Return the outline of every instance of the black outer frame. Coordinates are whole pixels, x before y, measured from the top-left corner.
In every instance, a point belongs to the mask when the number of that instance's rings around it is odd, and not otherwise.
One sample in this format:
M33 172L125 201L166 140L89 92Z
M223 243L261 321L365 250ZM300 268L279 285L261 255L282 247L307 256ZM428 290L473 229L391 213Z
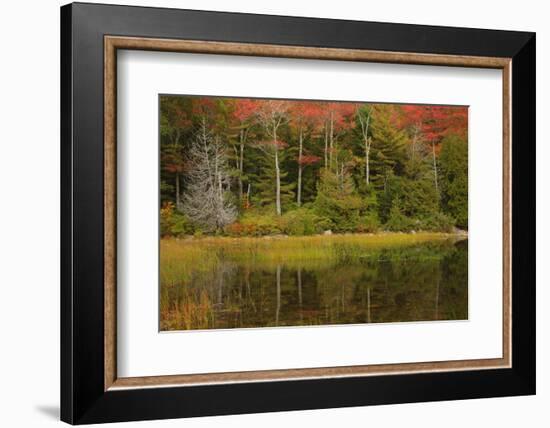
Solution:
M61 7L61 420L77 424L277 411L535 394L535 33L320 19L75 3ZM103 35L111 35L361 49L421 53L505 57L512 58L512 207L512 368L349 378L320 379L108 391L104 392L103 191Z

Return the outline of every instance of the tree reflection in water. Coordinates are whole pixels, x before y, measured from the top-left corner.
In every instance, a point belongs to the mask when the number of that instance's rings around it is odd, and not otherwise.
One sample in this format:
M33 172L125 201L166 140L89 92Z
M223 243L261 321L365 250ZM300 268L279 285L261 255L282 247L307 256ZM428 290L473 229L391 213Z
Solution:
M448 241L372 251L359 258L346 258L346 248L341 249L342 256L331 262L302 261L298 263L237 262L220 257L216 268L206 272L201 271L193 272L189 279L162 291L169 310L161 312L161 330L212 329L364 323L377 323L468 319L468 240L458 242Z

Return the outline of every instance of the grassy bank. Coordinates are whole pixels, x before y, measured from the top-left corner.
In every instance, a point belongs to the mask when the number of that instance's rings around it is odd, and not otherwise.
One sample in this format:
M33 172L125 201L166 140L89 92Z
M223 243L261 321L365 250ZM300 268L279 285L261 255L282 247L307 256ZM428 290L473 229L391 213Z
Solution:
M331 263L372 256L378 256L379 252L388 249L411 246L431 242L437 245L449 240L455 240L463 238L459 235L443 233L418 233L414 234L394 233L373 234L321 235L297 237L279 236L258 238L254 237L233 238L229 237L211 237L180 239L161 239L161 280L163 284L170 285L187 278L193 272L210 271L215 268L220 260L271 266L279 264L290 265L308 263Z

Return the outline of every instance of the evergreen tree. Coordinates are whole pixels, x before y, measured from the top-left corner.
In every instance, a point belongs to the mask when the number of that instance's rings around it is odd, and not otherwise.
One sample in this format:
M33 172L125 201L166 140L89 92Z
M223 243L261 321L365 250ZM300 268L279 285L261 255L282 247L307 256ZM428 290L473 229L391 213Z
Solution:
M273 160L272 152L267 152L263 150L257 150L254 158L256 165L253 172L249 174L250 181L253 187L253 193L252 200L260 206L274 206L274 203L277 199L277 191L279 191L279 195L281 207L287 206L295 201L295 196L294 189L296 184L292 181L287 183L288 171L279 167L279 184L272 178L277 176L276 166ZM279 165L283 165L287 157L287 151L278 149L278 159Z
M402 185L401 206L403 214L416 220L421 220L432 216L439 211L439 195L433 183L433 172L430 153L427 146L418 135L413 135L409 146L408 155L402 180Z
M395 202L401 200L403 193L402 179L394 174L393 170L390 169L382 179L383 181L382 188L378 192L378 215L381 222L386 223L390 217L390 213Z
M318 184L317 195L314 205L317 213L322 216L326 217L331 223L332 229L337 232L347 232L354 231L360 220L362 212L366 207L364 202L355 190L352 179L346 172L339 176L329 170L323 170Z
M192 136L192 103L191 99L186 97L166 96L162 96L160 102L160 131L161 161L160 194L162 203L173 202L177 209L181 210L182 177L185 171L185 161L184 156L187 140Z
M372 141L370 157L371 168L370 166L371 180L379 190L384 190L390 173L400 175L403 173L406 156L406 150L407 138L406 134L393 123L393 117L395 113L395 107L391 105L376 105L372 111L373 118L369 128L372 135Z
M448 136L443 139L441 151L439 160L441 168L441 178L442 201L443 211L454 218L458 227L468 229L468 145L466 141L457 136Z

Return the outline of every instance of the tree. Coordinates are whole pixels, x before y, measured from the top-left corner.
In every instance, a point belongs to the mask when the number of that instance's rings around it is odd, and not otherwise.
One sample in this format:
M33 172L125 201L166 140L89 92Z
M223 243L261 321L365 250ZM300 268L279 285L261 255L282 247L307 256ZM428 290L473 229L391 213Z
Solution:
M298 142L298 155L297 162L298 166L297 189L297 204L300 208L302 200L302 176L304 167L317 163L321 159L317 156L304 153L304 144L305 134L309 128L312 132L319 124L319 118L322 112L322 108L319 103L311 102L294 102L290 108L291 122L297 134Z
M440 156L442 193L442 204L444 212L450 215L456 220L457 226L468 229L468 145L464 140L457 136L448 136L443 139Z
M188 130L192 123L191 114L191 104L188 99L181 97L167 96L163 96L161 100L161 120L160 126L161 136L167 140L162 151L161 160L163 171L173 175L174 187L164 185L164 189L173 189L175 206L179 211L182 208L181 201L180 178L185 169L184 159L182 151L184 145L182 140L188 134Z
M264 100L261 104L257 112L257 117L260 123L263 127L268 138L267 140L257 144L257 147L261 149L272 160L275 172L275 185L276 189L275 193L276 213L279 217L282 213L281 204L281 182L280 151L287 147L287 143L278 138L278 132L281 126L288 122L288 111L290 106L288 101L272 100Z
M440 195L439 188L437 157L439 150L439 144L444 137L448 135L458 135L465 138L467 131L467 125L468 111L466 107L433 106L417 105L407 105L402 106L401 127L405 127L413 128L422 135L423 140L427 142L431 147L433 175L433 181L437 194Z
M424 173L414 178L410 178L406 176L401 178L401 206L402 212L407 216L419 220L427 218L434 215L439 209L438 195L436 190L433 185L431 175L429 168L424 168Z
M418 126L414 125L410 129L410 140L408 154L402 179L402 192L400 206L404 215L417 220L424 220L434 217L439 210L439 194L433 182L433 174L432 151L425 142Z
M337 231L373 231L382 223L387 229L450 230L454 224L467 228L467 107L403 105L317 101L293 101L212 97L162 96L160 100L160 201L162 207L172 207L165 222L172 235L195 233L196 225L208 233L231 229L223 226L238 218L237 226L245 225L247 231L263 223L272 225L267 233L303 233L331 228ZM311 222L315 227L300 227Z
M370 152L372 144L372 139L369 135L369 128L371 117L372 108L367 105L359 107L356 111L356 116L364 146L365 164L365 183L368 188L370 181Z
M200 225L207 231L218 231L236 219L236 209L230 200L229 193L226 189L230 179L228 174L225 150L218 137L212 134L207 125L207 118L203 116L200 127L188 150L188 157L189 169L187 175L188 184L184 199L184 211L190 219Z
M278 215L276 209L277 193L279 196L280 204L283 214L286 208L295 201L295 182L288 179L289 171L284 166L289 164L288 153L288 146L278 147L279 181L278 187L276 177L277 176L276 165L274 161L273 148L264 142L260 142L257 146L258 148L254 153L250 153L251 162L255 165L246 173L254 189L251 199L252 205L258 205L262 207L273 207L273 214Z
M396 109L393 105L378 104L373 107L372 115L373 117L370 126L370 130L372 134L371 173L371 179L379 190L386 190L389 175L393 173L400 176L404 171L406 155L406 147L408 140L406 134L395 125L395 117Z
M325 217L330 221L332 229L338 232L347 232L354 231L359 223L362 213L366 207L364 203L355 190L353 182L347 173L340 177L330 170L322 170L320 180L318 186L317 196L314 204L316 212L320 215Z
M386 224L389 219L392 209L396 202L399 202L403 194L403 182L401 177L395 175L391 168L383 177L383 187L378 190L378 215L381 222ZM398 212L402 212L400 208Z
M354 113L356 108L356 103L336 102L322 102L320 105L324 113L324 163L325 169L333 169L333 160L337 159L334 155L337 149L336 145L338 139L344 132L352 127L352 121L350 120ZM338 171L338 167L336 164L336 171Z
M236 126L238 133L238 148L236 148L236 164L238 176L239 201L242 203L244 191L243 185L244 175L244 159L245 147L248 141L249 135L255 124L253 119L256 117L259 106L259 101L254 99L247 99L242 98L234 100L234 105L233 116L236 121Z

